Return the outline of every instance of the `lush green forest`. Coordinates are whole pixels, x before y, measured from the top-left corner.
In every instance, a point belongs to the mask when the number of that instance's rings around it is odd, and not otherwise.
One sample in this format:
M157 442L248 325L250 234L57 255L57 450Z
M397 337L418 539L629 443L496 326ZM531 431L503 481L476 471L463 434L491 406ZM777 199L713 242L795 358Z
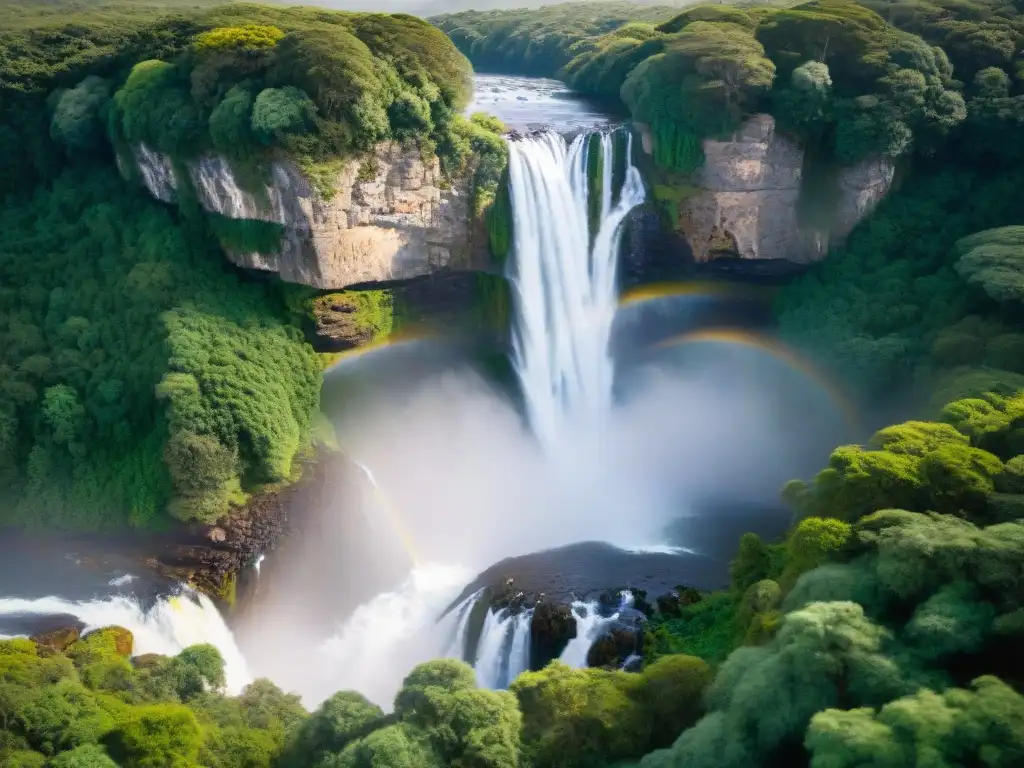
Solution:
M1014 768L1024 762L1024 666L1017 651L1024 638L1024 396L991 395L952 402L935 422L913 421L881 429L864 447L841 446L812 483L792 482L783 492L800 519L783 542L767 543L747 533L730 568L731 588L715 594L682 591L677 606L660 601L649 622L644 667L640 673L553 664L515 679L509 691L478 690L472 669L455 660L432 661L411 671L388 714L356 692L338 692L310 714L265 679L254 682L237 698L223 695L223 661L211 646L193 646L174 658L143 656L129 662L130 637L122 629L93 633L58 654L48 641L0 641L0 764L14 768L205 767L230 768L599 768L603 766L750 768L831 768L957 766Z
M274 247L281 232L277 225L234 221L202 212L182 163L209 150L228 158L239 181L259 193L268 159L283 151L316 179L319 170L358 158L382 139L406 142L441 156L447 174L474 173L474 201L481 212L495 195L505 151L492 120L465 120L460 115L471 90L469 63L437 28L415 18L240 4L210 8L209 4L7 3L0 11L0 406L0 525L84 529L160 526L171 518L213 522L253 490L293 480L310 442L310 424L319 404L320 362L299 332L313 292L269 282L253 282L225 265L218 240L240 247ZM157 204L114 167L133 177L132 149L142 144L173 159L179 191L176 209Z

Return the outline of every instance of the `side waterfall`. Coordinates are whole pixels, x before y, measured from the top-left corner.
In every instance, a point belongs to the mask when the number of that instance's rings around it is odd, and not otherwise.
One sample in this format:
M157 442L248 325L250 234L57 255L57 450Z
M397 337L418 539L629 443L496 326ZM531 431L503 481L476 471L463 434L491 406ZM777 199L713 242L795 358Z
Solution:
M227 689L235 695L251 681L249 670L231 632L213 603L205 595L184 594L160 599L146 611L134 598L126 596L90 601L69 601L53 597L30 600L24 599L0 599L0 616L35 615L72 615L85 625L84 632L114 625L130 630L134 637L133 655L151 653L174 655L192 644L209 643L218 648L224 658Z

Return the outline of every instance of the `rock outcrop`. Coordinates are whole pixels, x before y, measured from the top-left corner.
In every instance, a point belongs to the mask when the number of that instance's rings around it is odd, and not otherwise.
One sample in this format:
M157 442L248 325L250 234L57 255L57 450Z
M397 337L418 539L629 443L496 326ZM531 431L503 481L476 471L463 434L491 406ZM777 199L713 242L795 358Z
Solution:
M49 653L61 653L81 638L81 627L72 625L59 628L31 636L30 638L40 649L44 649Z
M471 269L485 260L473 246L469 180L443 181L437 156L424 159L419 150L390 142L380 144L371 156L346 162L332 180L333 194L328 198L319 193L293 162L283 157L270 163L267 183L258 195L242 187L227 160L212 154L186 163L191 184L204 210L234 219L260 220L282 225L284 234L274 252L238 252L226 247L228 258L238 266L278 273L283 280L323 289L338 289L357 284L407 279L444 271ZM142 181L154 198L173 203L180 183L168 158L141 145L135 149L135 160Z
M802 147L776 131L774 118L764 113L749 118L729 140L704 140L705 161L689 181L696 191L678 203L677 230L686 238L696 262L703 263L722 257L733 259L782 260L802 265L823 258L831 242L845 238L859 220L867 216L887 193L893 181L895 167L890 159L872 158L838 171L833 223L825 229L802 228L797 215L805 162Z

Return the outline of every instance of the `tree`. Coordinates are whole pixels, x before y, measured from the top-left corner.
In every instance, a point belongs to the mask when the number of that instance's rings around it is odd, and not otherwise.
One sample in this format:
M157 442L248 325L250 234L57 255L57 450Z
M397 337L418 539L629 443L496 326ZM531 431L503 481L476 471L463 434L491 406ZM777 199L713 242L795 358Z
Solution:
M868 707L848 711L826 710L814 716L808 729L805 744L811 755L811 768L850 768L866 765L888 768L922 764L943 765L983 764L995 768L1009 768L1024 761L1024 698L996 677L984 676L973 681L969 690L954 688L941 693L924 690L889 703L876 712Z
M112 87L110 81L90 74L74 87L63 92L57 101L50 124L51 135L54 140L64 145L68 152L73 154L77 152L92 153L101 150L104 146L105 136L102 111L111 97Z
M109 757L101 746L94 744L90 744L65 752L60 753L50 763L51 768L118 768L117 764Z
M287 86L280 88L268 88L261 91L252 106L251 126L253 132L263 143L268 145L280 140L288 134L304 133L312 127L316 111L315 105L302 90L293 86Z
M193 713L183 706L172 704L155 704L133 708L127 719L118 724L104 739L107 749L116 762L126 768L193 768L197 760L202 740L202 733Z
M958 272L967 278L969 283L980 286L988 295L998 301L1024 301L1024 226L1009 226L984 231L958 241L955 248L962 255L955 265Z

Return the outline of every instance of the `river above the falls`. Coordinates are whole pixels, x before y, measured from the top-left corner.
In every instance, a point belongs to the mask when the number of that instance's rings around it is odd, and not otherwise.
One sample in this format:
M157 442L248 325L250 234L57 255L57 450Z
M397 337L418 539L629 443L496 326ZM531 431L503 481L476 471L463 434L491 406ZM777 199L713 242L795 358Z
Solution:
M570 132L607 125L619 119L600 105L588 100L559 81L545 78L480 73L474 77L474 96L465 113L484 112L496 116L511 130L523 132L548 129L560 132Z

